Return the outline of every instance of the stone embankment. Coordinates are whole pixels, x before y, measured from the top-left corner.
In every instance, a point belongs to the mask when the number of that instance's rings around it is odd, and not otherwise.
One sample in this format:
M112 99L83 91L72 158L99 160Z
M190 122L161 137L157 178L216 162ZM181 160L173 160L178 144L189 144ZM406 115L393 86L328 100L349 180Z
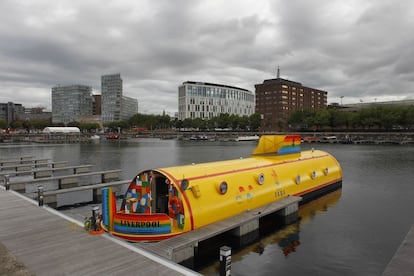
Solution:
M119 140L135 138L151 138L168 139L191 140L220 141L236 141L238 137L271 134L287 134L284 132L272 132L274 133L254 132L222 131L207 132L209 131L189 131L185 132L181 131L166 130L162 131L157 130L155 131L148 131L137 133L128 132L115 135L102 134L98 135L84 134L47 134L14 134L8 135L0 134L0 143L14 142L43 143L82 143L95 142L105 140ZM414 132L291 132L302 136L304 142L339 143L368 144L414 144Z

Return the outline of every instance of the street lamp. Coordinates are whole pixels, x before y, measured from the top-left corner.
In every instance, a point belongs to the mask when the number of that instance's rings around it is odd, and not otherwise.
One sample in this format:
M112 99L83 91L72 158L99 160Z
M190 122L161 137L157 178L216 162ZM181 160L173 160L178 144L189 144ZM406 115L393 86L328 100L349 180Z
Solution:
M342 100L344 97L345 96L340 96L341 102L341 107L342 105Z

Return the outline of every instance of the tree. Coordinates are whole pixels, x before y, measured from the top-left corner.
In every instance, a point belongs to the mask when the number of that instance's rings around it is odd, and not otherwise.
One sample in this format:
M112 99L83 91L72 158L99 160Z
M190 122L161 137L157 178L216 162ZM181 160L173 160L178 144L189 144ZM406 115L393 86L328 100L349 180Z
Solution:
M329 124L332 129L334 129L345 126L348 127L348 123L347 114L349 114L349 112L339 111L341 110L335 109L332 109L328 110L330 116L329 120Z
M76 121L71 121L73 122L70 122L66 125L69 127L79 127L80 126L80 122Z
M98 123L91 122L89 123L80 123L79 127L81 130L82 131L86 130L86 131L90 132L92 130L100 129L98 128L100 127Z
M192 120L192 127L196 129L205 129L205 122L200 118L196 118Z
M328 126L329 124L330 119L330 115L328 111L325 109L319 109L321 110L317 110L314 119L314 124L317 128L318 129L322 128L324 126Z
M285 121L282 119L278 119L277 122L277 126L279 131L282 131L285 125Z
M251 132L252 131L257 131L261 125L261 120L262 122L261 115L257 113L253 113L249 118L249 123Z
M401 116L400 121L399 123L406 129L413 129L414 127L414 106L410 106L406 108L405 108Z
M246 130L249 125L249 117L246 115L242 116L244 117L239 118L239 128L243 130Z
M223 113L218 116L217 124L218 122L218 128L222 128L222 129L230 127L231 123L230 122L230 115L227 113Z
M10 125L10 127L15 129L23 127L22 126L22 122L18 121L14 120L16 121L13 121Z
M127 121L115 121L113 122L109 122L104 124L105 127L110 128L112 132L120 130L125 129L129 127L129 125Z
M240 117L236 115L233 114L229 116L229 123L232 129L235 130L239 128L240 122Z
M6 121L4 120L0 120L0 128L5 129L9 126L8 125Z
M308 110L299 110L294 112L293 112L288 120L288 124L292 125L293 129L307 129L308 127L312 127L314 124L314 120L315 112Z
M184 128L191 128L193 126L192 121L192 119L191 118L188 118L184 119L184 120L182 124Z

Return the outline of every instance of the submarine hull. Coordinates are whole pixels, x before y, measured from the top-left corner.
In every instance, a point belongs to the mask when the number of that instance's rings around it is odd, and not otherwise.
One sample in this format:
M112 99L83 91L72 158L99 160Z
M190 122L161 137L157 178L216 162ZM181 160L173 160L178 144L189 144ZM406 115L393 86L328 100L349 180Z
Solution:
M342 183L342 170L336 159L327 152L315 150L300 151L300 136L294 135L273 135L260 137L258 146L250 157L237 159L146 170L141 172L131 181L119 211L117 211L116 204L110 189L105 192L103 198L103 228L112 234L131 241L154 241L169 238L219 221L256 208L261 207L291 195L303 197L301 204L341 187Z

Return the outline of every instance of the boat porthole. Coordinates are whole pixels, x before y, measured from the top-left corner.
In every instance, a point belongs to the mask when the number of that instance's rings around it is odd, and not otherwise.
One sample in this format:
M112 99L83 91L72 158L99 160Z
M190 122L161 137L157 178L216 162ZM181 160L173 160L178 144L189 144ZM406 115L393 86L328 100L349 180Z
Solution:
M328 175L329 171L328 168L325 168L324 170L324 174L327 175Z
M258 177L258 183L261 185L263 185L265 180L265 177L263 173L260 173Z
M301 180L301 179L300 175L297 175L296 180L296 184L299 185Z
M316 177L316 173L314 170L311 175L311 178L314 180Z
M224 181L220 183L219 190L220 194L224 195L227 191L228 187L227 186L227 182Z

